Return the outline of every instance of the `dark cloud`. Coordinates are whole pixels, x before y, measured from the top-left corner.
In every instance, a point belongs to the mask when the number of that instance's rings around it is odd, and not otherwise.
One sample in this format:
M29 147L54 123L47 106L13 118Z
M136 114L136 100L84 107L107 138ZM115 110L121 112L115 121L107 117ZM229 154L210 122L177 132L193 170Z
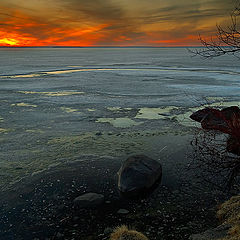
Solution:
M86 20L87 19L89 20L110 21L118 21L124 17L124 12L122 8L116 3L110 0L64 0L66 1L60 0L56 0L65 8L63 9L69 10L73 13L75 17L79 16L80 17L84 16Z
M142 12L144 16L142 18L145 24L161 22L165 21L166 22L170 21L183 22L191 22L200 20L201 21L206 19L219 17L228 15L234 6L228 1L223 0L203 1L190 1L188 0L179 2L181 1L170 0L168 2L168 6L163 7L159 6L150 10Z

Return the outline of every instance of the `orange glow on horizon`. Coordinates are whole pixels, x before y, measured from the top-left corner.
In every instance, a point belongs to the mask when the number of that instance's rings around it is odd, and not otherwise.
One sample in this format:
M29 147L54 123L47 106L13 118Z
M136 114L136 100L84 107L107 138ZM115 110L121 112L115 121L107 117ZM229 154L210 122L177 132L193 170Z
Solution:
M17 34L15 33L10 34L6 33L0 31L0 46L7 47L33 47L56 46L62 46L83 47L106 46L110 46L112 45L98 44L99 39L101 39L105 35L100 33L95 33L95 29L101 29L97 26L82 30L78 29L74 30L52 29L53 35L45 39L41 40L35 37ZM158 40L162 38L158 36L152 36L148 39L141 41L135 45L131 41L132 39L126 36L122 35L117 38L112 38L115 44L111 46L115 46L125 47L132 46L156 46L154 47L163 46L169 47L172 46L199 46L199 36L195 35L187 36L183 38L170 39L164 40Z

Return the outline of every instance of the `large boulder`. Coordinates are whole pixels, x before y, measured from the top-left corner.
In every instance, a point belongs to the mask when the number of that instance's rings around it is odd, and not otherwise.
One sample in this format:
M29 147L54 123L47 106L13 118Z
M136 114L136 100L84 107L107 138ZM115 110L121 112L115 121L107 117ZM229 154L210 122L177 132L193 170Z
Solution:
M220 110L212 108L205 108L197 111L193 113L190 117L192 119L198 122L200 122L203 129L214 130L218 130L222 132L230 134L234 134L235 130L240 128L240 109L236 106L231 106Z
M122 165L118 172L118 187L121 193L128 194L137 194L148 190L156 184L154 183L160 182L162 175L162 169L161 164L157 161L150 158L144 155L136 155L128 158Z
M198 122L200 122L203 129L214 130L218 130L226 132L228 130L228 126L226 121L224 120L222 115L223 115L221 111L217 109L211 108L204 108L193 113L190 117L192 119Z
M103 203L104 201L104 196L102 194L92 193L86 193L74 199L74 205L80 208L93 208Z

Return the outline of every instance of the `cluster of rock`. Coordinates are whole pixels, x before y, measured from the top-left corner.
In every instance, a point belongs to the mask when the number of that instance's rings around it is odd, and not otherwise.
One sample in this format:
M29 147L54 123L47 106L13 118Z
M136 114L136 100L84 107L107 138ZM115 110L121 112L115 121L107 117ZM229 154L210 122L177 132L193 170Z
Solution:
M161 182L162 174L162 167L159 162L144 155L134 155L125 160L117 173L118 177L118 188L121 194L129 196L138 196L152 189ZM227 142L227 151L240 155L240 109L236 106L232 106L221 110L212 108L205 108L194 113L189 117L192 119L200 123L203 129L210 130L216 130L230 135ZM104 195L96 193L86 193L74 199L75 206L81 208L94 208L104 203ZM195 240L217 239L227 235L226 234L228 228L222 226L215 229L209 230L201 234L192 235L190 239ZM121 236L124 240L123 236L131 237L132 235L135 239L148 240L145 236L138 232L129 230L125 225L113 231L111 238L112 240L121 239L117 237ZM119 214L127 214L130 212L125 209L120 209L116 212Z
M118 187L120 192L124 194L138 196L138 195L151 189L156 183L160 183L162 175L162 169L161 164L157 161L150 158L144 155L136 155L128 158L122 165L118 172ZM86 193L74 199L74 203L76 207L81 208L94 208L104 203L104 195L96 193ZM129 210L123 209L119 209L118 214L127 214Z
M217 130L224 133L229 134L229 138L227 142L227 151L235 154L240 155L240 111L239 107L235 106L230 106L232 107L223 108L222 110L211 108L205 108L201 110L197 111L190 116L190 118L200 123L203 129L212 130Z

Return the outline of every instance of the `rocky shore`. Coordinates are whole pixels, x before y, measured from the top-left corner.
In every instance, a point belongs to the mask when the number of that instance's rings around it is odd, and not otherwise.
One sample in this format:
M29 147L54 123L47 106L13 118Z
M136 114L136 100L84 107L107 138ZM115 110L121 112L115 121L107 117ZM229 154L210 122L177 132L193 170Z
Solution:
M1 209L0 220L1 228L0 233L1 239L26 239L108 239L111 231L117 226L125 224L134 228L142 232L150 239L188 239L191 234L202 232L211 226L213 227L217 226L218 222L215 216L216 208L216 202L220 195L220 192L205 192L196 185L192 188L191 184L182 181L182 186L177 189L167 187L164 183L157 188L151 195L146 198L136 199L129 199L122 197L119 193L117 185L117 173L122 163L115 164L116 159L110 158L97 158L93 156L86 156L82 161L76 162L68 163L59 167L52 168L47 171L36 174L29 179L26 179L14 186L10 192L8 191L1 197ZM90 197L90 203L81 198L87 193L93 193L96 199ZM84 202L84 207L79 207L78 203L83 204Z
M116 131L102 130L91 132L54 136L49 132L47 136L38 132L29 132L27 140L25 137L27 149L16 151L12 148L11 152L19 153L26 161L18 161L10 153L11 160L1 167L1 175L5 177L5 182L0 183L1 188L0 211L0 238L4 240L61 239L82 239L97 240L109 239L110 234L117 226L126 225L136 229L151 239L165 240L170 239L203 239L210 236L209 227L218 233L223 230L226 234L226 229L218 228L219 222L216 216L217 206L229 198L231 194L225 193L224 189L218 188L201 176L203 170L197 167L191 168L193 160L191 141L195 140L191 129L177 125L173 119L169 128L169 121L159 130L155 130L159 123L148 120L149 131L144 130L146 126L137 125L135 130L120 129ZM133 175L123 170L128 168L133 169L145 169L143 186L151 187L158 179L162 180L161 185L157 185L151 194L137 198L129 198L120 192L131 191L133 186L131 184L126 187L126 181L122 181L121 176L128 176ZM122 164L132 153L145 154L151 159L155 159L161 166L155 163L149 165L144 161L132 167L130 159L127 165ZM10 133L4 136L3 145L7 153L9 143L16 135ZM147 173L154 164L159 171ZM32 138L38 141L38 147L31 145ZM155 177L148 179L149 175Z

